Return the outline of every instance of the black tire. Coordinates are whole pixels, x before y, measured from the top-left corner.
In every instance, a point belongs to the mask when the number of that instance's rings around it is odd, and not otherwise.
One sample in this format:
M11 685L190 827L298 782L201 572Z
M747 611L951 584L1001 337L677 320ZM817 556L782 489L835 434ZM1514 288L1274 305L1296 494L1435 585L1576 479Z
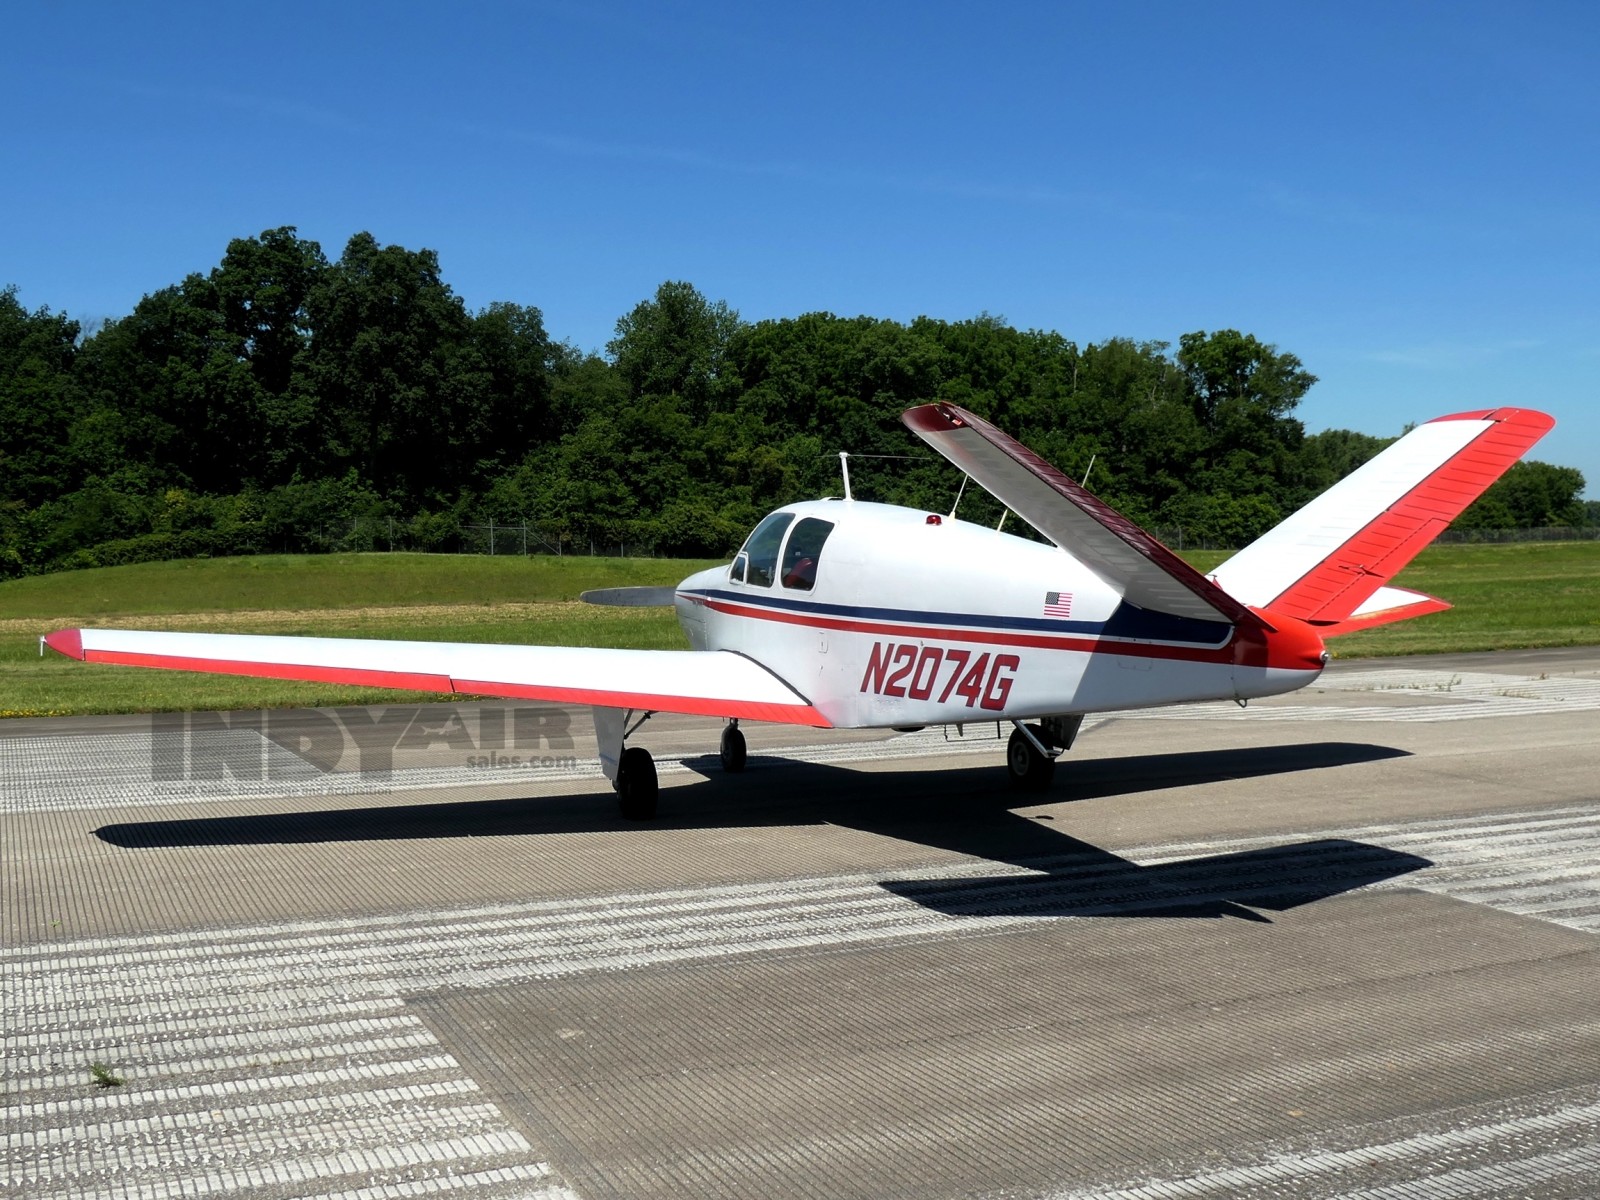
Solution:
M1009 780L1012 787L1019 790L1036 792L1046 790L1052 781L1056 765L1055 760L1041 754L1019 729L1014 729L1008 742L1006 758ZM1029 726L1029 731L1042 742L1043 738L1042 731L1038 726Z
M722 769L728 773L739 773L745 769L747 758L746 741L741 730L733 726L728 726L722 731L720 747L720 757Z
M638 747L624 749L619 763L616 784L621 815L627 821L648 821L654 819L657 812L658 782L655 764L648 750Z

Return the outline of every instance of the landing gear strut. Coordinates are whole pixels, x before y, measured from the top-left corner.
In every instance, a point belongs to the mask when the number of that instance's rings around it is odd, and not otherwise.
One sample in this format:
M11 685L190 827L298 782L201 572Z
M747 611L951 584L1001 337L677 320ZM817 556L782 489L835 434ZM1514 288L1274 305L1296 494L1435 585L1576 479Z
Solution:
M1043 743L1043 730L1037 725L1025 727L1019 724L1013 731L1007 745L1006 760L1010 784L1014 789L1026 791L1042 791L1047 789L1054 776L1056 764L1055 758L1044 753L1035 743Z
M641 747L625 747L625 740L640 728L654 713L646 710L635 719L635 711L596 705L593 709L597 742L603 770L612 783L618 797L621 816L628 821L648 821L656 816L659 789L656 768L649 751Z
M734 717L724 729L721 736L720 751L721 768L728 773L738 773L743 771L746 765L747 753L745 738L738 726L738 719Z
M1043 717L1039 723L1025 725L1019 721L1013 721L1014 728L1008 743L1006 757L1009 781L1014 789L1025 791L1045 791L1054 777L1057 756L1073 744L1083 720L1081 715Z

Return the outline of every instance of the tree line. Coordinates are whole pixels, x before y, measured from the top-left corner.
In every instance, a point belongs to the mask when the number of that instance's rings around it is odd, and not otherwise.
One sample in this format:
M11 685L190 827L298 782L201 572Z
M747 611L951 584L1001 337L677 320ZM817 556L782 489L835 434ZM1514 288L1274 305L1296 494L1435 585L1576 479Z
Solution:
M354 235L336 261L290 226L231 241L217 267L146 295L130 313L89 332L66 314L23 308L13 287L0 292L0 576L185 555L315 550L341 544L341 530L382 526L416 548L451 550L468 522L535 523L546 545L583 549L596 540L685 555L726 555L766 510L794 499L839 492L837 451L850 451L857 496L948 511L960 475L908 435L898 421L904 407L936 398L955 401L993 420L1136 520L1196 541L1242 545L1381 449L1386 440L1344 429L1308 435L1293 411L1315 380L1296 357L1237 330L1185 333L1176 344L1115 338L1082 347L1055 332L1017 329L988 314L961 322L811 315L751 322L683 282L667 282L620 319L603 356L551 338L538 307L500 301L473 313L442 278L437 255ZM1517 467L1458 522L1479 529L1582 524L1588 517L1578 471L1531 461ZM993 521L1001 512L987 496L967 491L960 515Z

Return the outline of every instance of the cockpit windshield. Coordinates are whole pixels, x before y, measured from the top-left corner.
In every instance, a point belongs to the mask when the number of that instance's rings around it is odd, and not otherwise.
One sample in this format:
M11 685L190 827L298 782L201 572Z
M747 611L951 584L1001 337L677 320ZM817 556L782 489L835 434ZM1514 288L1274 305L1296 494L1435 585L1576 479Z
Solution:
M775 576L779 552L785 532L794 518L794 513L776 512L769 515L756 527L747 540L740 556L748 561L744 581L755 586L771 587Z
M790 533L784 550L781 583L786 588L811 591L815 583L817 568L823 546L834 527L834 523L820 519L808 517L798 521Z

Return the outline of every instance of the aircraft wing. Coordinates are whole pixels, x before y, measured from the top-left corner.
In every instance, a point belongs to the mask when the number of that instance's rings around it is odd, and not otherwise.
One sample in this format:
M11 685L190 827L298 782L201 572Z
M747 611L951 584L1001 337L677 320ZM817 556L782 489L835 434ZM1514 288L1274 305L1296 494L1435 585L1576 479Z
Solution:
M756 661L728 651L639 650L89 629L65 629L46 635L44 643L65 656L85 661L211 673L547 701L616 708L727 717L822 727L830 724L807 699Z
M1259 626L1266 622L1195 570L1148 532L1119 513L1001 430L956 404L936 403L908 409L901 418L907 426L1024 520L1122 591L1126 600L1142 608L1199 620Z

